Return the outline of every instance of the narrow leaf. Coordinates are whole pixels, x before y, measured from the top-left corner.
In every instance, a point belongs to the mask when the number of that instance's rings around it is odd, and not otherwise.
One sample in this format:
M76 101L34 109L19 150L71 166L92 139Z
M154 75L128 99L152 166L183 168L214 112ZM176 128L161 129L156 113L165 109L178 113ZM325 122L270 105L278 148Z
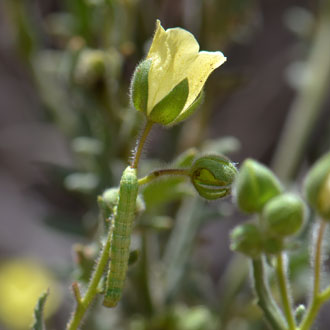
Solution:
M39 298L35 308L34 311L34 321L31 327L31 330L45 330L45 327L43 317L43 312L47 297L48 297L49 293L48 289L47 291L42 294Z

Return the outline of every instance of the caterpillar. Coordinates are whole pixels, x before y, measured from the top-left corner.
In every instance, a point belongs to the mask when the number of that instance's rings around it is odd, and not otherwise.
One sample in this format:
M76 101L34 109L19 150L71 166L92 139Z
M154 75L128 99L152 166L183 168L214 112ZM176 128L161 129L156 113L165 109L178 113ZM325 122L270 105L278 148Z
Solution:
M129 166L124 171L120 182L118 203L114 217L114 226L110 248L110 260L106 283L106 288L103 305L107 307L115 307L120 299L121 297L126 275L130 250L130 246L132 227L135 214L137 195L138 197L138 182L136 169L134 169Z

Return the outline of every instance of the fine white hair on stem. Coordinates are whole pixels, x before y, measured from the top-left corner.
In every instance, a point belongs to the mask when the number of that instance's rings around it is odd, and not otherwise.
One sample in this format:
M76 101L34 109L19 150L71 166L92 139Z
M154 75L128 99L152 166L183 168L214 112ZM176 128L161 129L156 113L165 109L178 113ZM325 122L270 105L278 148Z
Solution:
M142 126L138 129L138 133L136 135L136 142L134 148L132 149L131 150L129 158L129 163L132 164L132 162L133 162L142 136L144 131L144 126ZM148 149L149 149L150 142L152 139L153 131L151 130L146 138L146 139L144 142L143 148L141 152L141 158L144 158Z
M311 272L311 276L313 279L315 274L314 271L315 263L315 259L317 244L318 237L321 224L321 222L318 218L317 220L313 225L311 230L310 237L309 242L310 240L309 249L310 263L311 269L310 274ZM323 286L322 286L324 275L324 267L325 255L324 250L326 250L328 245L326 237L328 232L326 227L325 231L324 236L321 242L321 254L320 263L321 267L320 274L320 289L321 291ZM313 290L313 284L312 286L313 281L310 281L309 298L311 298Z

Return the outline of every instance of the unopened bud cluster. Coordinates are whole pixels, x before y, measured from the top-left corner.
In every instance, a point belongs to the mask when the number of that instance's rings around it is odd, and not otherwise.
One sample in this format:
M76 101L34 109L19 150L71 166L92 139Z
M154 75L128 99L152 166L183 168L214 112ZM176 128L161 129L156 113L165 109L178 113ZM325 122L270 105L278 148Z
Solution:
M270 169L252 159L248 159L243 164L234 184L236 203L242 211L248 214L258 214L260 218L258 224L254 223L250 223L237 226L231 233L231 249L241 252L253 258L258 256L262 253L276 254L286 248L285 239L296 234L301 230L304 224L305 214L305 206L301 198L294 194L285 192L280 182Z

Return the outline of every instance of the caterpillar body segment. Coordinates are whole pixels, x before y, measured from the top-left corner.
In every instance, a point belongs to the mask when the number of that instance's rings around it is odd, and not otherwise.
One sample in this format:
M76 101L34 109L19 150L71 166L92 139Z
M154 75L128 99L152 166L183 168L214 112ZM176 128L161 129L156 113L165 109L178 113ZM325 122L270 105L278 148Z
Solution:
M135 215L136 206L136 202L138 194L138 183L136 169L132 169L131 167L127 167L124 172L120 183L118 204L116 209L116 213L114 217L114 226L110 249L110 260L109 269L107 277L106 290L103 305L110 307L115 307L120 299L126 276L130 251L130 245L132 228Z

